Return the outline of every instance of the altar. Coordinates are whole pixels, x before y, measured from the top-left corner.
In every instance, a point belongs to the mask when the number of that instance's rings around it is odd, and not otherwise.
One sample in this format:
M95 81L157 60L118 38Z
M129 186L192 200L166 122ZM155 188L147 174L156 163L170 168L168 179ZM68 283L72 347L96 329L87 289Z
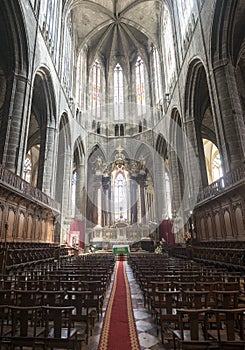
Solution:
M102 227L96 226L92 230L88 232L88 243L91 244L101 246L102 249L111 249L115 245L126 245L130 246L134 242L140 241L144 237L149 237L151 231L148 225L136 226L131 225L124 227Z
M126 255L130 253L130 249L129 245L126 245L121 244L117 245L113 245L112 249L112 253L116 255Z

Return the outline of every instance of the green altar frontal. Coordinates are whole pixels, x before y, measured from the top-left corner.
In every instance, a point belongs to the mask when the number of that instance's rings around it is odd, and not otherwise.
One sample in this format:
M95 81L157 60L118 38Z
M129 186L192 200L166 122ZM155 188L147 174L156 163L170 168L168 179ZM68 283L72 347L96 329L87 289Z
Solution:
M130 249L128 245L114 245L112 248L112 253L116 255L126 255L130 253Z

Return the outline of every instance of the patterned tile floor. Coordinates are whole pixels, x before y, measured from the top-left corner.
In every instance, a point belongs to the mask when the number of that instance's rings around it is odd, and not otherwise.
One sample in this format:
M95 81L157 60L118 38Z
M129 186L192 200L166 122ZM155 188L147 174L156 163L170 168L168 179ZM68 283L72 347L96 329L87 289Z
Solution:
M126 271L130 286L131 292L133 309L138 333L141 350L160 350L158 349L170 350L171 348L162 344L161 342L160 335L158 337L157 334L156 327L154 323L148 310L144 307L143 296L141 290L136 282L131 269L129 265L125 261L126 265ZM98 347L103 320L102 318L100 321L96 323L95 328L93 332L93 336L90 337L87 345L82 344L82 349L91 350L97 350ZM110 293L110 289L109 289L106 296L103 311L103 315L104 315L107 303ZM124 350L130 350L129 348Z

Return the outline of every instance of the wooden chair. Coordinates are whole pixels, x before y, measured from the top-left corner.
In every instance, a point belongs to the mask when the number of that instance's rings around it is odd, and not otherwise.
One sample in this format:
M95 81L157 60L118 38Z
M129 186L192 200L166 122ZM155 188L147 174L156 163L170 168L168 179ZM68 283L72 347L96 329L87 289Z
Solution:
M9 308L5 305L0 305L0 342L1 344L8 343L7 338L9 334L10 336L11 330L11 326L9 320Z
M177 309L177 313L179 317L179 329L173 330L172 329L174 350L178 349L187 350L204 350L209 349L212 344L213 346L214 340L212 339L208 339L207 330L208 327L207 322L207 318L210 311L209 309Z
M61 306L64 301L65 297L65 293L62 289L62 291L52 290L54 291L46 290L41 290L39 291L40 299L40 305L45 306Z
M168 330L170 326L175 327L178 321L178 317L176 313L176 307L178 304L180 305L182 295L181 291L159 291L156 295L154 300L152 302L152 309L153 315L157 325L157 334L160 327L162 342L162 344L168 335Z
M233 291L237 290L238 292L240 289L240 283L236 281L230 281L228 282L219 282L218 285L218 290L222 290Z
M219 282L217 281L200 281L196 282L196 290L206 290L212 292L213 290L217 290L218 288Z
M72 290L78 290L78 288L80 284L81 283L77 280L61 280L60 283L60 289L65 290L63 291Z
M10 306L9 308L11 316L11 332L8 336L11 344L11 349L15 349L15 347L20 347L21 350L24 347L30 347L35 348L35 345L38 341L38 337L44 332L44 328L40 326L41 307L35 306Z
M67 291L67 296L68 298L66 302L69 305L74 307L73 312L72 310L71 318L74 323L78 322L81 327L81 323L85 326L83 328L84 332L82 335L82 340L86 341L87 344L88 340L88 335L92 335L92 331L95 324L95 320L97 317L97 313L96 309L90 309L90 305L89 300L90 302L92 292L90 291ZM79 335L81 335L81 331L80 330Z
M208 329L208 335L217 341L219 349L226 350L245 350L245 335L244 331L245 327L245 308L238 309L215 309L211 311L215 314L216 320L216 329Z
M7 289L5 290L0 290L0 300L2 305L13 305L14 303L14 294L12 290L13 289Z
M46 289L44 290L49 290L53 291L54 290L60 290L60 280L56 278L58 277L56 275L55 277L56 279L43 280L42 283L42 285L40 284L39 288L43 290Z
M186 305L187 308L192 308L197 309L206 308L208 307L209 293L211 292L207 291L198 291L195 290L191 291L184 291L183 294L183 300Z
M144 296L145 306L147 305L149 310L151 310L152 304L156 298L157 293L160 291L162 291L167 290L167 291L171 290L171 284L170 282L166 282L158 281L152 280L154 281L149 282L147 286L144 290L143 294Z
M90 290L92 292L88 301L90 309L90 310L95 309L96 309L98 320L99 318L100 314L102 318L102 311L104 296L100 286L100 281L90 280L86 280L88 281L83 281L84 285L86 286L86 290Z
M14 290L14 295L15 305L20 306L33 306L37 305L38 296L39 291L37 290Z
M173 284L176 290L186 291L190 290L189 291L197 289L196 288L196 282L194 281L185 281L181 282L177 281L179 282L174 282Z
M39 287L39 281L37 280L21 280L16 283L15 288L17 290L37 290Z
M238 303L238 299L240 292L239 290L214 290L213 293L215 301L215 304L217 308L229 309L232 308L237 308Z
M10 290L10 288L11 290L14 284L14 282L11 278L10 280L7 275L6 276L2 276L1 280L0 281L0 288L1 290L6 289Z
M144 303L144 307L149 306L149 295L155 291L155 285L154 285L151 283L156 281L155 276L154 276L151 274L150 276L146 275L141 277L140 281L139 282L141 289L143 293Z
M78 332L77 328L71 326L71 314L74 307L72 306L42 306L44 327L44 332L39 338L39 344L41 344L46 348L56 348L74 350L78 350L77 332Z

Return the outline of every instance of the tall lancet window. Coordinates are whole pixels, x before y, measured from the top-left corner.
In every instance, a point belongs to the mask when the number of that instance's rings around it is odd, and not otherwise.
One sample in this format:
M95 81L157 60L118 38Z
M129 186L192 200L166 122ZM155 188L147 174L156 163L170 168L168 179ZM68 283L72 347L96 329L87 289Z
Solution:
M154 83L155 89L156 103L160 103L159 102L162 97L161 77L161 73L160 69L159 58L157 50L153 45L152 51L153 61L153 71Z
M43 29L45 35L44 37L48 43L48 47L56 62L58 58L58 49L60 41L59 39L60 37L61 18L62 6L62 2L58 1L48 0L44 0L40 5L40 15L42 19ZM37 9L37 1L32 1L33 6L36 11Z
M181 0L177 2L178 6L179 18L180 24L180 28L182 36L184 36L184 35L188 29L188 24L190 23L191 19L191 17L194 5L194 1L192 0Z
M98 60L96 60L93 65L92 78L92 90L93 88L92 95L92 109L93 115L97 117L98 118L100 118L101 110L101 69L100 64Z
M164 66L166 67L165 72L165 93L169 93L171 90L175 81L176 77L176 63L175 59L174 40L172 27L172 23L171 19L170 12L166 9L163 16L163 33L162 40L163 48L164 56L163 54Z
M24 171L23 169L24 177L23 175L24 180L28 182L29 183L31 183L32 169L32 165L30 157L30 151L29 151L27 156L24 162Z
M64 38L64 47L63 68L63 82L67 93L69 94L71 90L72 82L72 64L73 60L72 49L72 23L71 18L70 16L67 20L65 29Z
M143 60L139 57L138 56L136 63L136 99L138 116L139 116L143 115L146 111L145 100L145 89L144 70L144 64Z
M114 71L114 119L117 120L123 120L124 118L124 113L123 104L124 100L123 87L123 71L121 65L118 63L115 68Z
M123 174L121 173L120 173L116 176L115 181L115 191L114 196L115 202L115 219L118 220L127 220L127 185L126 180Z

